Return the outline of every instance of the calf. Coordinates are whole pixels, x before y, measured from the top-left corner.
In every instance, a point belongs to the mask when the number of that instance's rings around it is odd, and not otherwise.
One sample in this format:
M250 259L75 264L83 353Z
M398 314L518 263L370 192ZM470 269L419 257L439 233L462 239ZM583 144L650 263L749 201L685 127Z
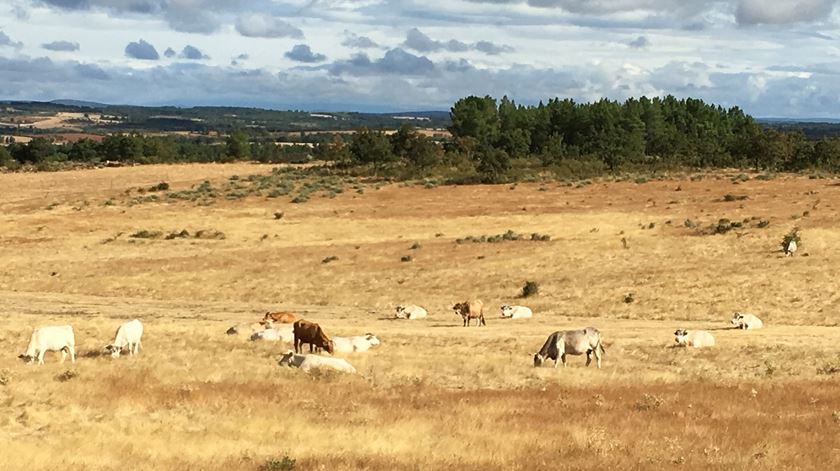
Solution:
M253 341L281 341L291 343L294 341L293 326L284 325L255 332L251 335L250 340Z
M690 331L683 329L679 329L675 331L675 341L678 346L690 346L695 348L712 347L715 345L715 340L713 335L709 332L701 330L695 331Z
M486 325L486 323L483 312L483 302L479 300L472 301L465 301L461 303L458 303L453 306L455 313L463 318L464 326L469 326L471 319L476 319L476 325L479 326Z
M344 337L332 337L332 341L336 352L341 353L366 352L372 347L380 344L379 340L375 335L368 333L362 336Z
M330 354L334 354L334 346L331 340L326 335L320 325L302 319L297 321L293 325L293 329L295 349L295 353L301 353L303 343L309 344L311 354L315 348L324 349Z
M400 305L396 307L395 317L398 319L403 319L412 320L417 319L426 318L428 314L427 310L417 305L413 305L405 306Z
M297 354L290 350L280 358L278 362L280 365L300 368L307 372L315 368L326 368L348 373L356 373L356 369L345 360L340 358L333 358L310 354Z
M731 322L737 328L745 330L750 330L759 329L763 328L763 322L756 316L752 314L744 314L739 312L735 312L732 317Z
M68 325L62 326L51 326L35 329L32 334L26 352L18 356L25 361L31 362L37 359L39 365L44 364L44 356L47 351L61 351L61 362L64 362L68 353L70 354L72 362L75 362L75 337L72 327Z
M113 343L105 347L105 350L109 352L113 358L118 358L125 347L128 347L129 353L132 356L138 353L141 345L141 339L143 332L143 325L137 318L121 325L118 329Z
M530 318L534 315L530 308L523 306L514 306L502 305L501 308L501 317L511 319Z
M297 317L294 313L281 311L276 312L267 312L263 318L263 322L268 322L290 324L294 323L297 319Z

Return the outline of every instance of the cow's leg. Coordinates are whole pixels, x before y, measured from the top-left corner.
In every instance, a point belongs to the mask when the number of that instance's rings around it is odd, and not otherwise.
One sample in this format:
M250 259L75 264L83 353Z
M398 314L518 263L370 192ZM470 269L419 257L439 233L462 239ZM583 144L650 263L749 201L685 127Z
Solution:
M68 349L70 354L72 364L73 363L75 363L76 354L75 353L75 347L70 345Z
M296 337L294 339L294 345L295 353L300 353L300 339Z
M38 354L38 363L39 365L43 365L44 363L44 359L45 351L39 351Z
M554 368L556 369L558 365L559 357L559 356L554 358Z
M592 352L592 350L587 350L586 355L586 362L585 366L589 366L591 362L591 358L590 356Z
M63 364L66 358L67 354L67 347L65 347L60 350L61 356L61 358L60 363Z
M560 357L564 367L564 369L567 365L566 359L566 355L564 352Z
M594 352L596 360L597 368L600 369L601 367L601 358L600 343L594 350Z

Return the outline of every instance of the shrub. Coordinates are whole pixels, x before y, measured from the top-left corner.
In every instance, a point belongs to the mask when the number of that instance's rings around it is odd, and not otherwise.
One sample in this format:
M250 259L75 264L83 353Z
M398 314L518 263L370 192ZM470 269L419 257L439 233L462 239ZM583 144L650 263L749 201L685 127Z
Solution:
M741 195L725 194L723 198L724 201L729 202L748 200L750 198L746 195Z
M65 382L70 380L78 376L80 374L74 370L65 370L64 372L60 374L55 377L55 380L61 382Z
M401 262L409 262L413 261L413 257L410 255L405 255L401 257Z
M656 395L645 393L641 399L634 404L634 409L638 411L645 411L656 410L664 404L664 400Z
M832 375L840 372L840 362L825 362L822 366L818 367L816 371L818 375Z
M756 227L761 228L765 228L769 226L770 225L770 221L768 220L760 220Z
M521 298L526 298L537 295L539 292L539 283L535 281L526 281L522 288L521 293Z
M791 231L784 236L781 245L783 251L785 251L791 241L795 241L797 246L797 247L801 247L801 239L799 231L800 231L799 227L794 227Z
M338 260L338 257L336 256L328 256L321 261L322 264L325 264Z
M186 230L185 229L179 232L173 232L169 234L165 237L165 240L172 240L178 238L188 238L190 237L190 233Z
M156 239L162 236L162 231L155 231L141 230L134 233L129 236L130 238L145 239Z
M0 385L5 386L9 384L12 380L12 376L10 370L7 368L3 368L5 369L0 370Z
M304 203L308 201L309 201L309 194L305 193L300 193L300 194L294 197L291 201L291 203L297 204Z
M284 216L284 212L275 212L274 215L274 219L277 220L282 219Z
M291 471L295 469L296 465L296 460L285 455L279 459L271 458L267 459L263 464L259 466L258 471Z
M226 238L225 233L212 229L206 230L200 230L196 232L194 238L198 239L215 240L222 240Z
M148 190L150 192L165 191L170 189L170 185L166 182L161 182L156 185L151 186Z
M410 247L409 249L412 250L417 250L421 248L422 247L420 243L418 242L414 242Z

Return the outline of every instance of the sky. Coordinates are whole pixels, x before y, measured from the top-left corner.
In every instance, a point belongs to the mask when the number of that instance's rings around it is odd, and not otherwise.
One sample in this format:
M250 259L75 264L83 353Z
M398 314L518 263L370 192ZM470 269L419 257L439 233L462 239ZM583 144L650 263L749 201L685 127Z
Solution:
M425 0L0 0L0 100L34 100L73 99L115 104L196 106L213 105L332 111L367 111L448 110L457 99L470 95L507 96L519 103L532 104L555 97L588 101L646 96L697 97L726 107L738 106L757 117L840 118L840 0L455 0L436 2Z

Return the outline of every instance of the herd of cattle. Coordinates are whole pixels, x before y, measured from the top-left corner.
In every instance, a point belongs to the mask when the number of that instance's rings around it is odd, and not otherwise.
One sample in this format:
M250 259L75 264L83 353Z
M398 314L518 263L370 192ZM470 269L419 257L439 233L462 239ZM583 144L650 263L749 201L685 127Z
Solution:
M266 341L292 343L295 350L289 350L279 360L279 364L299 368L306 371L316 368L326 368L354 374L355 369L347 360L333 356L325 356L318 354L324 350L331 355L365 352L380 344L380 340L371 333L349 337L327 336L319 324L302 319L290 312L267 312L259 322L234 325L225 332L229 335L247 334L251 341ZM553 360L555 369L560 361L565 368L567 355L586 355L586 366L590 366L592 354L596 360L597 368L601 367L602 355L605 351L600 331L592 326L579 330L559 331L551 333L541 348L533 357L534 366L538 367L548 360ZM26 352L18 356L25 361L43 363L46 351L60 352L62 364L68 354L75 363L75 337L71 325L39 327L33 331ZM131 356L139 353L144 326L137 318L118 326L114 341L103 348L115 359L126 349ZM712 347L716 344L714 337L709 331L678 329L675 333L675 345L695 348ZM476 326L486 325L484 314L484 304L479 299L455 304L452 309L462 318L464 326L469 326L473 318ZM750 330L763 328L763 322L755 315L735 312L730 321L736 328ZM399 319L414 320L426 318L428 313L426 309L416 305L402 306L396 306L395 318ZM501 317L509 319L525 319L534 316L529 307L503 305L501 309ZM304 345L309 345L309 353L304 353Z

